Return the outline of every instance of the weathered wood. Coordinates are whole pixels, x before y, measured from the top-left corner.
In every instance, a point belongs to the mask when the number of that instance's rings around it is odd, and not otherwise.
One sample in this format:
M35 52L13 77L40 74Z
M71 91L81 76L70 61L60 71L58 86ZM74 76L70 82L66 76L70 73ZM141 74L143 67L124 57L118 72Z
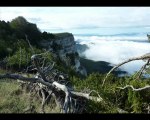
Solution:
M103 100L100 96L98 97L90 96L90 95L86 93L79 92L69 91L72 89L70 89L65 85L63 85L55 81L51 83L45 81L41 78L30 78L24 77L20 75L16 74L2 74L4 75L0 75L0 79L8 78L11 79L18 80L16 79L29 82L35 82L40 83L46 86L51 90L54 88L58 91L63 91L65 94L65 99L63 107L64 113L67 113L69 106L70 101L70 97L74 96L86 98L86 99L91 100L98 102L102 101ZM45 96L44 98L43 96L42 109L44 113L43 107L44 108L43 106L45 101ZM44 94L42 95L44 96Z
M124 87L116 87L120 89L125 89L130 88L134 91L141 91L147 89L149 89L150 87L150 85L147 85L141 88L135 88L131 85L127 85Z
M146 64L143 65L137 74L139 74L137 77L138 80L142 75L142 74L145 69L148 64L149 66L150 60L150 59L148 59Z
M148 59L149 61L150 57L150 53L137 57L134 57L124 61L124 62L121 63L113 67L107 74L103 81L102 86L104 86L104 84L107 78L112 71L116 70L116 69L124 64L125 64L132 61L139 60L147 60ZM148 63L149 63L149 62L148 61ZM146 64L147 64L147 63L146 62Z

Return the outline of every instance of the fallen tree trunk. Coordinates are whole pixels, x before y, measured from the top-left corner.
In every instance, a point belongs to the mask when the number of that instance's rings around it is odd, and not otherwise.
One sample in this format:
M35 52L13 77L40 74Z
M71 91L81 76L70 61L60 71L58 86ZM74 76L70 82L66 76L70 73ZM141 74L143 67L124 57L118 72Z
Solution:
M35 83L40 83L45 86L46 86L51 90L62 91L65 93L65 98L63 108L64 113L67 113L69 106L70 101L70 97L82 97L88 100L92 100L98 102L102 101L103 100L100 96L98 97L90 96L89 94L80 92L70 91L73 89L70 89L66 86L59 83L55 81L51 83L45 81L41 78L31 78L23 77L22 75L14 74L2 74L4 75L0 75L0 79L8 78L11 79L18 80L16 79L23 81ZM42 103L43 105L44 103L45 97Z
M25 36L30 48L33 55L31 57L32 66L34 70L37 70L37 73L35 77L30 78L26 76L24 76L20 74L8 74L8 73L0 75L0 79L4 79L7 78L15 80L19 80L23 81L23 85L25 81L26 82L30 84L31 82L31 87L33 84L33 88L29 87L32 89L30 90L31 92L34 88L37 94L38 92L39 94L39 95L42 99L41 110L44 114L44 106L49 97L54 97L57 102L62 108L64 113L67 113L71 111L71 109L75 112L81 112L82 109L83 111L83 107L80 109L81 108L76 108L78 105L77 101L79 101L78 98L83 98L80 100L90 100L94 101L99 102L103 100L98 93L98 97L93 96L89 95L92 93L86 94L88 93L77 92L72 89L68 84L68 81L66 81L65 75L61 74L53 69L55 64L55 62L51 61L50 60L46 61L46 57L42 56L45 55L47 56L47 54L49 51L44 52L46 53L36 54L29 40L27 35L25 35ZM60 79L59 81L59 78L63 79L64 82L62 83ZM44 91L45 91L49 94L48 95L47 97ZM84 106L85 105L81 105L79 106Z

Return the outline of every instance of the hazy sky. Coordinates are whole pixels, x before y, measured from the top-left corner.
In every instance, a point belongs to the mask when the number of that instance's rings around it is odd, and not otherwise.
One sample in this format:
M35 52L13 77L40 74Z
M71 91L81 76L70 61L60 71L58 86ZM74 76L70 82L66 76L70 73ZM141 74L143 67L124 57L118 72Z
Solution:
M58 30L81 29L96 29L100 28L107 29L107 27L116 27L121 28L128 27L142 28L150 30L150 7L0 7L0 20L4 20L9 21L14 18L18 16L23 16L30 22L36 23L38 27L42 30Z

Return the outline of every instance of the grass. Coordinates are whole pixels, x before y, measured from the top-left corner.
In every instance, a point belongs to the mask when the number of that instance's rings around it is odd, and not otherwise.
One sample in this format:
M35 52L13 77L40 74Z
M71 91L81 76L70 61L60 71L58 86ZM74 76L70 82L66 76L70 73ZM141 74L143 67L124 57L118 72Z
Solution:
M37 95L33 96L34 93L30 94L29 92L25 91L25 89L21 89L20 84L16 80L6 79L0 79L0 113L41 113L41 105L42 99ZM57 106L55 102L54 104L54 100L51 100L50 103L46 104L45 107L45 112L48 113L60 113L60 110ZM35 109L33 111L29 111L25 112L25 110L29 108L30 105L34 107ZM0 69L0 74L4 74L7 72L4 70ZM30 77L32 77L32 75L27 76Z
M27 106L27 101L25 100L29 97L27 96L22 94L22 92L19 88L19 84L15 81L12 81L8 79L4 79L0 81L0 113L22 113L26 106Z
M0 82L0 113L25 113L24 111L31 105L35 108L33 111L31 111L25 112L28 113L39 113L41 112L40 107L41 109L41 99L37 97L39 96L30 97L30 94L24 90L23 90L19 87L19 83L16 81L8 79L1 79ZM49 104L45 105L45 112L48 113L60 113L60 109L58 107L54 107L57 105L55 103L51 103L55 101L51 101Z

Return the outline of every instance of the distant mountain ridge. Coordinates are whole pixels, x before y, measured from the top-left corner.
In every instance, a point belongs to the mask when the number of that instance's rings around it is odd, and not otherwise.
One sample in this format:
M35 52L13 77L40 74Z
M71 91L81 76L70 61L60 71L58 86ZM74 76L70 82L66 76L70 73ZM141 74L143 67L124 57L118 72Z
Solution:
M102 35L98 34L73 34L76 36L101 36L99 37L108 36L132 36L141 35L145 35L146 37L147 33L148 32L141 32L143 33L139 32L134 32L132 33L126 33L112 34L105 35L101 34Z
M95 61L84 58L80 58L80 61L82 65L86 68L87 72L87 74L90 74L96 72L103 74L105 74L109 72L113 67L114 66L110 66L110 63L103 61ZM111 72L114 73L116 75L123 74L127 74L127 72L126 71L122 71L121 69L116 70L118 71Z

